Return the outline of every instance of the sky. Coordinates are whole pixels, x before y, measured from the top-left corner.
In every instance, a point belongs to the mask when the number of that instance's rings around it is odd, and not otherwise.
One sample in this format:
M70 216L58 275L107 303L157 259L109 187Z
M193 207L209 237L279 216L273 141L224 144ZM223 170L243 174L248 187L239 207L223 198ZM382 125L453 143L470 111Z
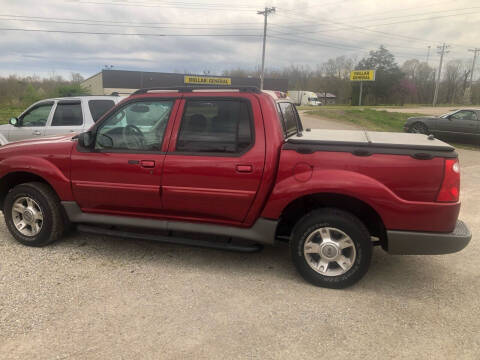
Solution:
M437 46L445 42L450 46L445 60L460 59L470 62L474 54L468 50L480 46L480 2L476 0L426 0L422 2L417 0L261 0L255 1L199 0L0 0L0 77L15 74L22 76L35 75L42 77L60 75L68 78L73 71L87 78L109 65L114 69L168 72L179 72L221 74L224 70L240 68L251 70L260 67L261 61L264 17L256 12L267 7L275 7L275 12L268 17L266 68L276 70L293 65L315 68L330 58L345 55L359 60L382 44L394 54L398 63L414 58L425 61L430 47L429 63L435 67L438 63Z

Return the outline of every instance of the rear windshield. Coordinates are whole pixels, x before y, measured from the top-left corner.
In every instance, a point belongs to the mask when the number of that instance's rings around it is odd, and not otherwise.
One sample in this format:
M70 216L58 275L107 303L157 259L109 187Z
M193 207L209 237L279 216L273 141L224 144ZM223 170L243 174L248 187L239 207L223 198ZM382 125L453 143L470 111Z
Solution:
M295 107L292 103L286 102L278 102L279 112L279 116L282 123L282 127L285 135L287 137L291 136L297 133L302 130L302 126L297 112Z
M102 100L90 100L88 103L89 107L92 117L93 121L95 122L103 115L109 110L115 106L115 104L113 100L108 100L104 99Z

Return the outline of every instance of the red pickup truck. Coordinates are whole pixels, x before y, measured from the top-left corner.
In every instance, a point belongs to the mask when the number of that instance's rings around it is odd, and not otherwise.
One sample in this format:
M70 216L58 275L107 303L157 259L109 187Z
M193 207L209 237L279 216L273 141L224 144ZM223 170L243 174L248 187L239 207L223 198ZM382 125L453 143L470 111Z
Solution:
M302 276L315 285L340 288L353 284L365 274L371 261L372 246L379 245L391 254L444 254L462 250L472 238L466 225L458 220L460 175L457 154L451 146L430 136L414 134L303 129L296 108L290 101L253 88L227 89L178 88L173 90L147 89L138 91L108 112L87 132L75 136L69 135L11 143L0 148L0 199L7 227L16 240L26 245L42 246L57 240L74 223L80 231L240 251L255 251L261 246L289 242L294 264Z

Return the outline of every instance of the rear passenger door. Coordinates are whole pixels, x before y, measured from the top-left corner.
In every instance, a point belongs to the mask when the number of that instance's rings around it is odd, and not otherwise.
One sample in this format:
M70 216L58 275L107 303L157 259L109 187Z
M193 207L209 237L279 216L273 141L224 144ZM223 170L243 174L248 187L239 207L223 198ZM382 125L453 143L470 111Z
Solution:
M184 219L210 220L228 223L241 223L245 218L255 197L262 178L265 153L265 139L263 121L258 100L250 94L241 94L241 96L226 98L207 98L195 95L183 101L176 122L169 148L165 161L162 188L164 211L168 217Z
M83 131L84 125L82 105L80 100L58 100L50 125L46 127L45 135L61 135L71 133L78 133Z

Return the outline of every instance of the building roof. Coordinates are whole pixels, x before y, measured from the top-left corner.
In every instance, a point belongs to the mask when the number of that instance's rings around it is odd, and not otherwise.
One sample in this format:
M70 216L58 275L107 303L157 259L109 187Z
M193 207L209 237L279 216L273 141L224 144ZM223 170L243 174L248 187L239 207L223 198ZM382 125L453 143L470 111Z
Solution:
M185 85L184 76L195 76L213 78L229 78L232 86L253 86L260 87L260 79L251 77L237 77L209 75L183 74L175 73L152 72L117 70L102 70L102 74L103 88L130 89L136 89L160 87L179 86ZM288 79L276 79L266 78L264 81L264 88L269 90L286 91L288 88Z

